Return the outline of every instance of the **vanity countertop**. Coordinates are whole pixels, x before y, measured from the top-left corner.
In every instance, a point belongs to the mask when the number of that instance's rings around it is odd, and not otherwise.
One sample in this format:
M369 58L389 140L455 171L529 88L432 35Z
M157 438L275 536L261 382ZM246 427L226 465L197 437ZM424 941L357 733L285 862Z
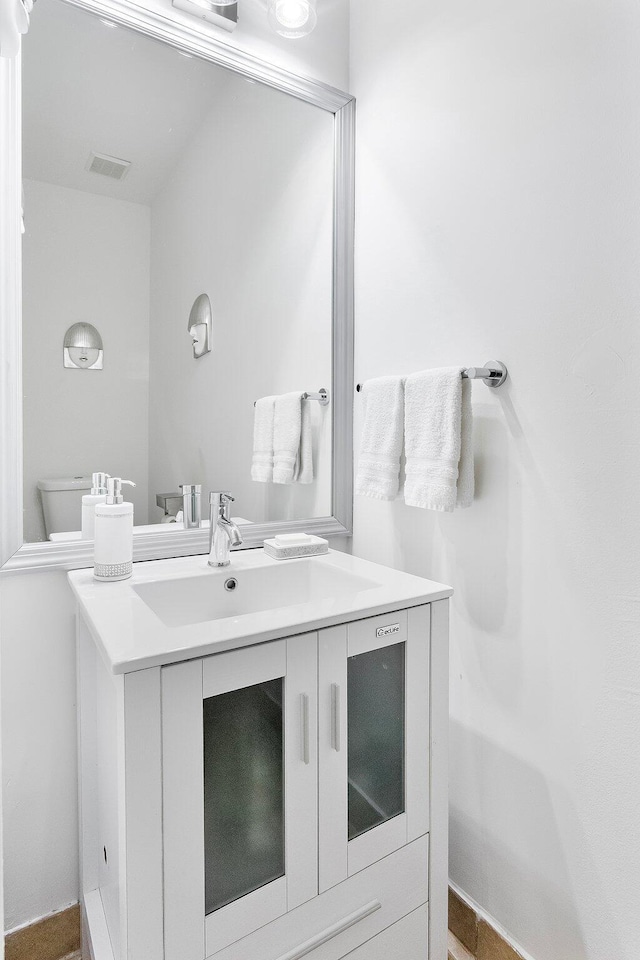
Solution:
M114 675L176 662L369 617L450 597L452 588L333 550L322 556L278 561L267 556L261 548L233 552L230 567L209 568L206 555L135 563L132 578L111 583L95 581L91 568L69 572L69 581L87 625Z

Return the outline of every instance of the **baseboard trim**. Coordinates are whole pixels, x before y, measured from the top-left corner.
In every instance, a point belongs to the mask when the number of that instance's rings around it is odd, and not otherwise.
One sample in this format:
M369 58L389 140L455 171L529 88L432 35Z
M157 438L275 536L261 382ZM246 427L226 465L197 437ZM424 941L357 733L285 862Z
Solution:
M531 956L524 951L511 939L501 926L458 888L450 884L449 889L449 929L464 951L475 960L534 960Z
M80 953L81 946L80 923L80 906L76 904L66 909L36 921L5 936L5 960L70 960Z
M449 929L448 936L448 960L475 960L475 958L457 938L453 934Z

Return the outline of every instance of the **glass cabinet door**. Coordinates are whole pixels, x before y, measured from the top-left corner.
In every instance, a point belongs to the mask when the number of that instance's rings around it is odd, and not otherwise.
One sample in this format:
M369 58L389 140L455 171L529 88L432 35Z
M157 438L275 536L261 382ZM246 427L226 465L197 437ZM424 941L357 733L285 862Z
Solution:
M203 960L317 894L317 634L309 634L166 667L162 672L165 921L165 960Z
M430 607L426 605L321 631L319 635L319 847L319 887L322 892L428 832L429 762L429 655Z
M283 676L268 681L206 698L203 702L204 760L204 831L205 911L207 915L283 876L285 871L284 826L285 803L284 778Z
M404 784L405 758L405 643L398 643L349 657L347 661L347 760L348 782L348 837L349 841L403 813L405 809Z

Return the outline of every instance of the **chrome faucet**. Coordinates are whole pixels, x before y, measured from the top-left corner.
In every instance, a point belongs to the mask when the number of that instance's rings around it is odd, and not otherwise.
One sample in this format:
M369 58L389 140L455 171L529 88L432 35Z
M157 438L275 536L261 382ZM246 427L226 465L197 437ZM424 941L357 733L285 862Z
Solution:
M230 504L235 500L230 494L223 492L211 492L209 497L210 515L209 550L208 564L212 566L226 566L230 564L230 546L236 547L242 545L242 537L237 526L230 518Z

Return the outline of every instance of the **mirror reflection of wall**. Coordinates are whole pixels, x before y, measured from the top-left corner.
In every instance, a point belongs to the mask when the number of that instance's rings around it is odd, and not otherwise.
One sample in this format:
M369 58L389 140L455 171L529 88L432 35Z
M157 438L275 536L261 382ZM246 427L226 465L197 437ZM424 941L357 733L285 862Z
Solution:
M190 482L234 492L238 514L255 522L331 515L331 408L310 401L316 478L310 486L262 484L250 480L254 401L262 396L331 386L333 187L333 118L330 113L122 28L112 28L91 15L56 0L39 0L38 15L24 44L23 87L25 233L24 242L24 471L25 541L46 539L38 481L89 476L98 470L134 479L139 485L128 494L134 502L136 524L159 524L164 514L155 497ZM99 330L105 347L103 370L65 370L59 355L64 332L74 322L89 322ZM212 351L195 362L186 324L195 299L206 290L212 307ZM106 162L102 174L88 170L92 152L128 161L120 180Z

